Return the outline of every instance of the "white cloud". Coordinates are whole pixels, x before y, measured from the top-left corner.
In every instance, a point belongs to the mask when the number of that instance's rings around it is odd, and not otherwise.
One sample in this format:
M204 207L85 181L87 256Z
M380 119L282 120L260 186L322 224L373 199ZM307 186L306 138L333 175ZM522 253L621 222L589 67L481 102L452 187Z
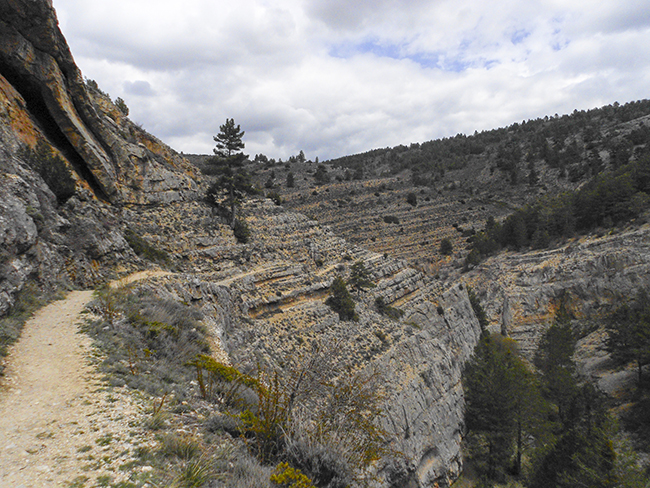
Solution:
M209 153L214 145L212 138L226 117L233 117L246 131L247 152L285 158L303 149L309 157L325 158L496 127L529 118L647 97L650 68L643 60L650 59L650 17L644 0L590 2L586 0L526 2L503 0L498 7L474 0L415 0L406 4L397 0L246 0L235 2L204 0L169 1L165 0L54 0L63 30L82 71L115 97L125 98L133 119L180 151Z

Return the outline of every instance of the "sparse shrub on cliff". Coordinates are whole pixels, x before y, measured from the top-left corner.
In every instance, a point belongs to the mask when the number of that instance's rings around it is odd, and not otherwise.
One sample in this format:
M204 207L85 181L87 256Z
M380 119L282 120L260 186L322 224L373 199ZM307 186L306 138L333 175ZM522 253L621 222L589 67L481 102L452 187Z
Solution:
M481 304L479 299L475 292L470 288L468 287L467 291L470 303L481 328L481 331L487 331L488 321L487 316L485 311Z
M359 318L355 311L355 304L348 290L344 280L338 276L334 280L330 288L330 295L325 302L333 311L337 312L341 320L359 321Z
M379 313L388 317L394 320L398 320L404 314L403 310L387 305L382 297L377 297L375 300L375 306L378 312Z
M440 246L439 250L441 254L445 256L449 256L453 254L453 245L450 239L448 238L443 238L440 243Z
M166 252L156 248L143 238L131 229L126 229L123 236L130 246L137 255L147 260L161 264L170 264L170 257Z
M39 141L34 149L27 146L22 147L22 156L32 169L33 169L39 174L56 197L59 204L65 203L75 192L75 181L70 170L62 158L53 152L52 148L42 140Z
M414 207L416 207L418 202L417 201L417 195L413 192L409 192L407 195L406 200L408 204Z
M381 426L380 420L383 415L384 380L377 371L356 372L346 368L341 348L337 344L313 344L310 352L288 358L282 369L258 364L256 375L244 375L229 367L225 367L226 376L234 382L242 382L242 386L249 385L256 395L256 401L248 406L236 411L228 409L208 423L214 429L219 430L225 428L244 437L251 452L265 463L288 462L287 466L277 472L275 482L305 480L297 474L298 469L317 486L341 488L351 485L363 477L368 466L390 451L385 442L387 434ZM294 473L296 480L291 476L283 477L282 473ZM223 418L232 418L234 422L224 422Z
M399 225L400 222L398 217L394 216L384 216L383 219L385 223L394 224Z
M117 97L114 103L115 105L125 117L129 115L129 109L125 102L121 97Z
M250 237L250 230L246 222L243 218L235 219L233 230L234 235L238 242L244 244L248 242Z

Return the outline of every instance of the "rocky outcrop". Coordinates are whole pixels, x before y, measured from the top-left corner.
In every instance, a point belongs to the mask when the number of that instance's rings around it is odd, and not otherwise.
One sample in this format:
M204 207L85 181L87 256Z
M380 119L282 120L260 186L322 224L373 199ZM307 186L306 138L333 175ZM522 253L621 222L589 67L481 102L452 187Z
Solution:
M0 315L7 311L28 279L45 288L72 284L87 286L100 281L111 274L120 261L127 267L139 261L121 234L126 225L121 216L123 207L114 204L159 204L197 198L199 186L194 168L174 151L130 121L99 89L84 82L60 30L51 1L0 0ZM65 192L56 187L67 181Z
M197 189L192 166L160 143L129 122L101 93L89 89L84 82L61 32L50 0L29 1L25 0L1 0L0 5L0 74L21 96L25 109L53 146L59 150L74 169L80 179L86 182L96 195L113 203L154 203L174 201L195 196ZM30 143L29 138L23 134L23 143Z
M575 239L554 249L519 253L506 252L488 259L473 270L463 276L463 280L474 289L487 313L492 331L503 333L515 339L524 355L531 361L543 334L553 322L558 308L563 304L573 318L572 327L578 340L574 357L581 377L587 379L616 404L634 401L629 394L636 389L637 373L633 366L622 367L612 360L606 348L607 334L606 328L608 315L619 306L635 298L640 289L650 289L650 225L646 224L639 227L619 229L605 235L593 235Z
M445 486L459 475L462 464L460 445L463 432L463 394L460 380L463 366L478 340L480 329L463 285L449 287L410 268L403 262L351 245L303 215L288 212L266 200L250 201L243 210L251 231L251 241L244 245L235 243L230 231L199 202L173 204L162 208L132 208L128 219L138 233L177 256L185 272L160 278L153 284L140 284L165 297L200 307L225 358L244 369L254 368L259 361L278 366L309 352L315 343L336 344L338 358L352 368L370 369L380 372L386 392L384 427L391 435L390 443L400 455L398 459L385 460L377 466L381 486L405 486L422 487ZM354 293L359 322L343 322L325 303L331 283L336 276L348 277L351 265L362 260L377 287ZM393 320L379 314L374 306L375 298L380 296L391 306L400 308L404 313L401 319ZM178 239L170 240L165 236L176 227Z
M621 230L602 236L593 235L574 240L555 249L518 253L506 253L490 258L466 275L465 279L477 292L489 317L492 329L503 332L517 340L525 353L531 356L542 334L552 322L558 308L563 301L575 318L576 326L583 326L591 322L587 329L578 331L581 335L601 325L599 320L615 307L634 297L638 289L650 287L650 226L646 224L640 227Z

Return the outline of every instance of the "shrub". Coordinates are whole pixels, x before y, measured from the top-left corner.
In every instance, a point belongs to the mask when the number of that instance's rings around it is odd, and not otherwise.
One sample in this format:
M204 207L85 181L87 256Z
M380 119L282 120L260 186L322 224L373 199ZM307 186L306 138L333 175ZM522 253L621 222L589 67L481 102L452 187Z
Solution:
M337 276L330 287L330 295L325 302L333 311L337 312L341 320L345 320L358 321L359 319L355 311L355 304L349 292L343 279Z
M412 192L408 193L408 194L406 199L407 203L414 207L418 206L417 205L417 197L415 193Z
M397 320L403 316L404 312L398 308L392 307L386 304L382 296L375 299L375 306L378 312L379 313L388 317L394 320Z
M241 219L236 219L234 225L233 231L234 235L238 242L244 244L248 242L250 237L250 230L245 220Z
M452 254L453 254L453 245L450 239L448 238L443 238L440 244L440 246L439 250L442 255L448 256Z
M189 364L196 368L197 377L197 381L201 395L205 399L216 401L228 406L237 406L243 404L243 399L241 393L244 388L254 388L258 385L255 379L239 372L236 368L224 364L217 361L210 356L203 354L198 354Z
M65 203L70 197L74 195L76 183L70 170L63 159L53 152L53 148L41 140L39 141L33 150L28 146L24 146L22 150L22 155L30 167L39 174L56 197L59 204Z
M399 221L398 217L394 216L384 216L383 220L386 223L399 225L400 221Z
M177 457L184 460L189 460L200 454L201 448L199 441L195 437L188 435L182 435L174 433L163 436L161 440L161 446L160 448L163 454L169 457Z
M183 464L179 472L173 481L171 487L174 488L198 488L202 487L215 478L215 471L209 458L205 457L199 457Z
M281 195L276 191L272 191L274 192L270 192L265 196L270 199L277 205L282 205L283 201Z
M125 117L129 115L129 109L125 102L121 97L117 97L114 103L115 105Z
M158 396L166 392L174 392L178 402L188 394L190 381L195 377L194 368L188 363L198 355L209 352L205 328L199 321L203 316L198 309L169 300L160 299L145 291L130 295L113 290L102 290L97 299L91 303L91 309L102 318L83 326L99 345L106 356L100 368L113 376L113 380Z
M314 488L314 486L309 478L298 469L291 468L286 462L282 463L278 464L270 478L271 482L280 487L293 488Z
M126 229L123 236L129 245L137 255L147 260L161 264L169 264L170 258L166 252L156 248L143 238L130 229Z

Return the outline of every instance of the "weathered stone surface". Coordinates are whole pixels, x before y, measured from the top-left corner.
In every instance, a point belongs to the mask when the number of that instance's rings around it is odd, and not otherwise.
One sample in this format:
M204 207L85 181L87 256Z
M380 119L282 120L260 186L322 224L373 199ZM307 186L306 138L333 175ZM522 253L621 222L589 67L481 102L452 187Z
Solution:
M278 365L309 350L312 344L322 341L336 344L341 358L354 368L376 368L384 379L387 393L385 427L391 434L391 444L405 456L401 463L385 460L377 466L381 481L377 486L389 486L401 480L416 487L429 487L448 483L458 475L462 465L460 446L463 429L463 395L460 381L463 364L472 351L480 332L463 285L444 289L440 282L407 267L405 263L349 244L336 236L328 229L301 215L288 212L265 199L248 202L243 211L251 231L251 241L245 245L237 244L220 230L228 227L215 221L207 222L199 202L177 203L161 208L133 208L129 215L131 225L142 235L166 248L169 253L187 256L186 272L157 279L154 284L141 284L166 297L198 305L206 316L205 321L230 361L242 368L254 368L258 361ZM325 303L332 280L337 276L348 277L351 265L362 259L377 286L354 295L359 322L343 322ZM378 314L373 305L377 296L406 312L401 320L392 320ZM192 249L192 243L207 241L215 244L207 251L199 246ZM178 228L175 240L163 238Z
M532 354L542 333L551 324L559 304L563 299L577 320L590 319L596 320L623 302L635 296L638 289L650 287L650 226L646 224L639 228L626 230L607 236L588 236L568 243L556 249L523 253L505 253L487 260L467 275L466 279L478 293L489 317L492 329L501 330L517 340L528 355Z
M0 5L0 74L24 97L26 110L34 116L38 125L74 167L81 179L86 181L98 196L116 203L165 203L195 196L197 189L192 167L171 150L124 118L105 95L88 90L60 31L51 1L1 0Z

